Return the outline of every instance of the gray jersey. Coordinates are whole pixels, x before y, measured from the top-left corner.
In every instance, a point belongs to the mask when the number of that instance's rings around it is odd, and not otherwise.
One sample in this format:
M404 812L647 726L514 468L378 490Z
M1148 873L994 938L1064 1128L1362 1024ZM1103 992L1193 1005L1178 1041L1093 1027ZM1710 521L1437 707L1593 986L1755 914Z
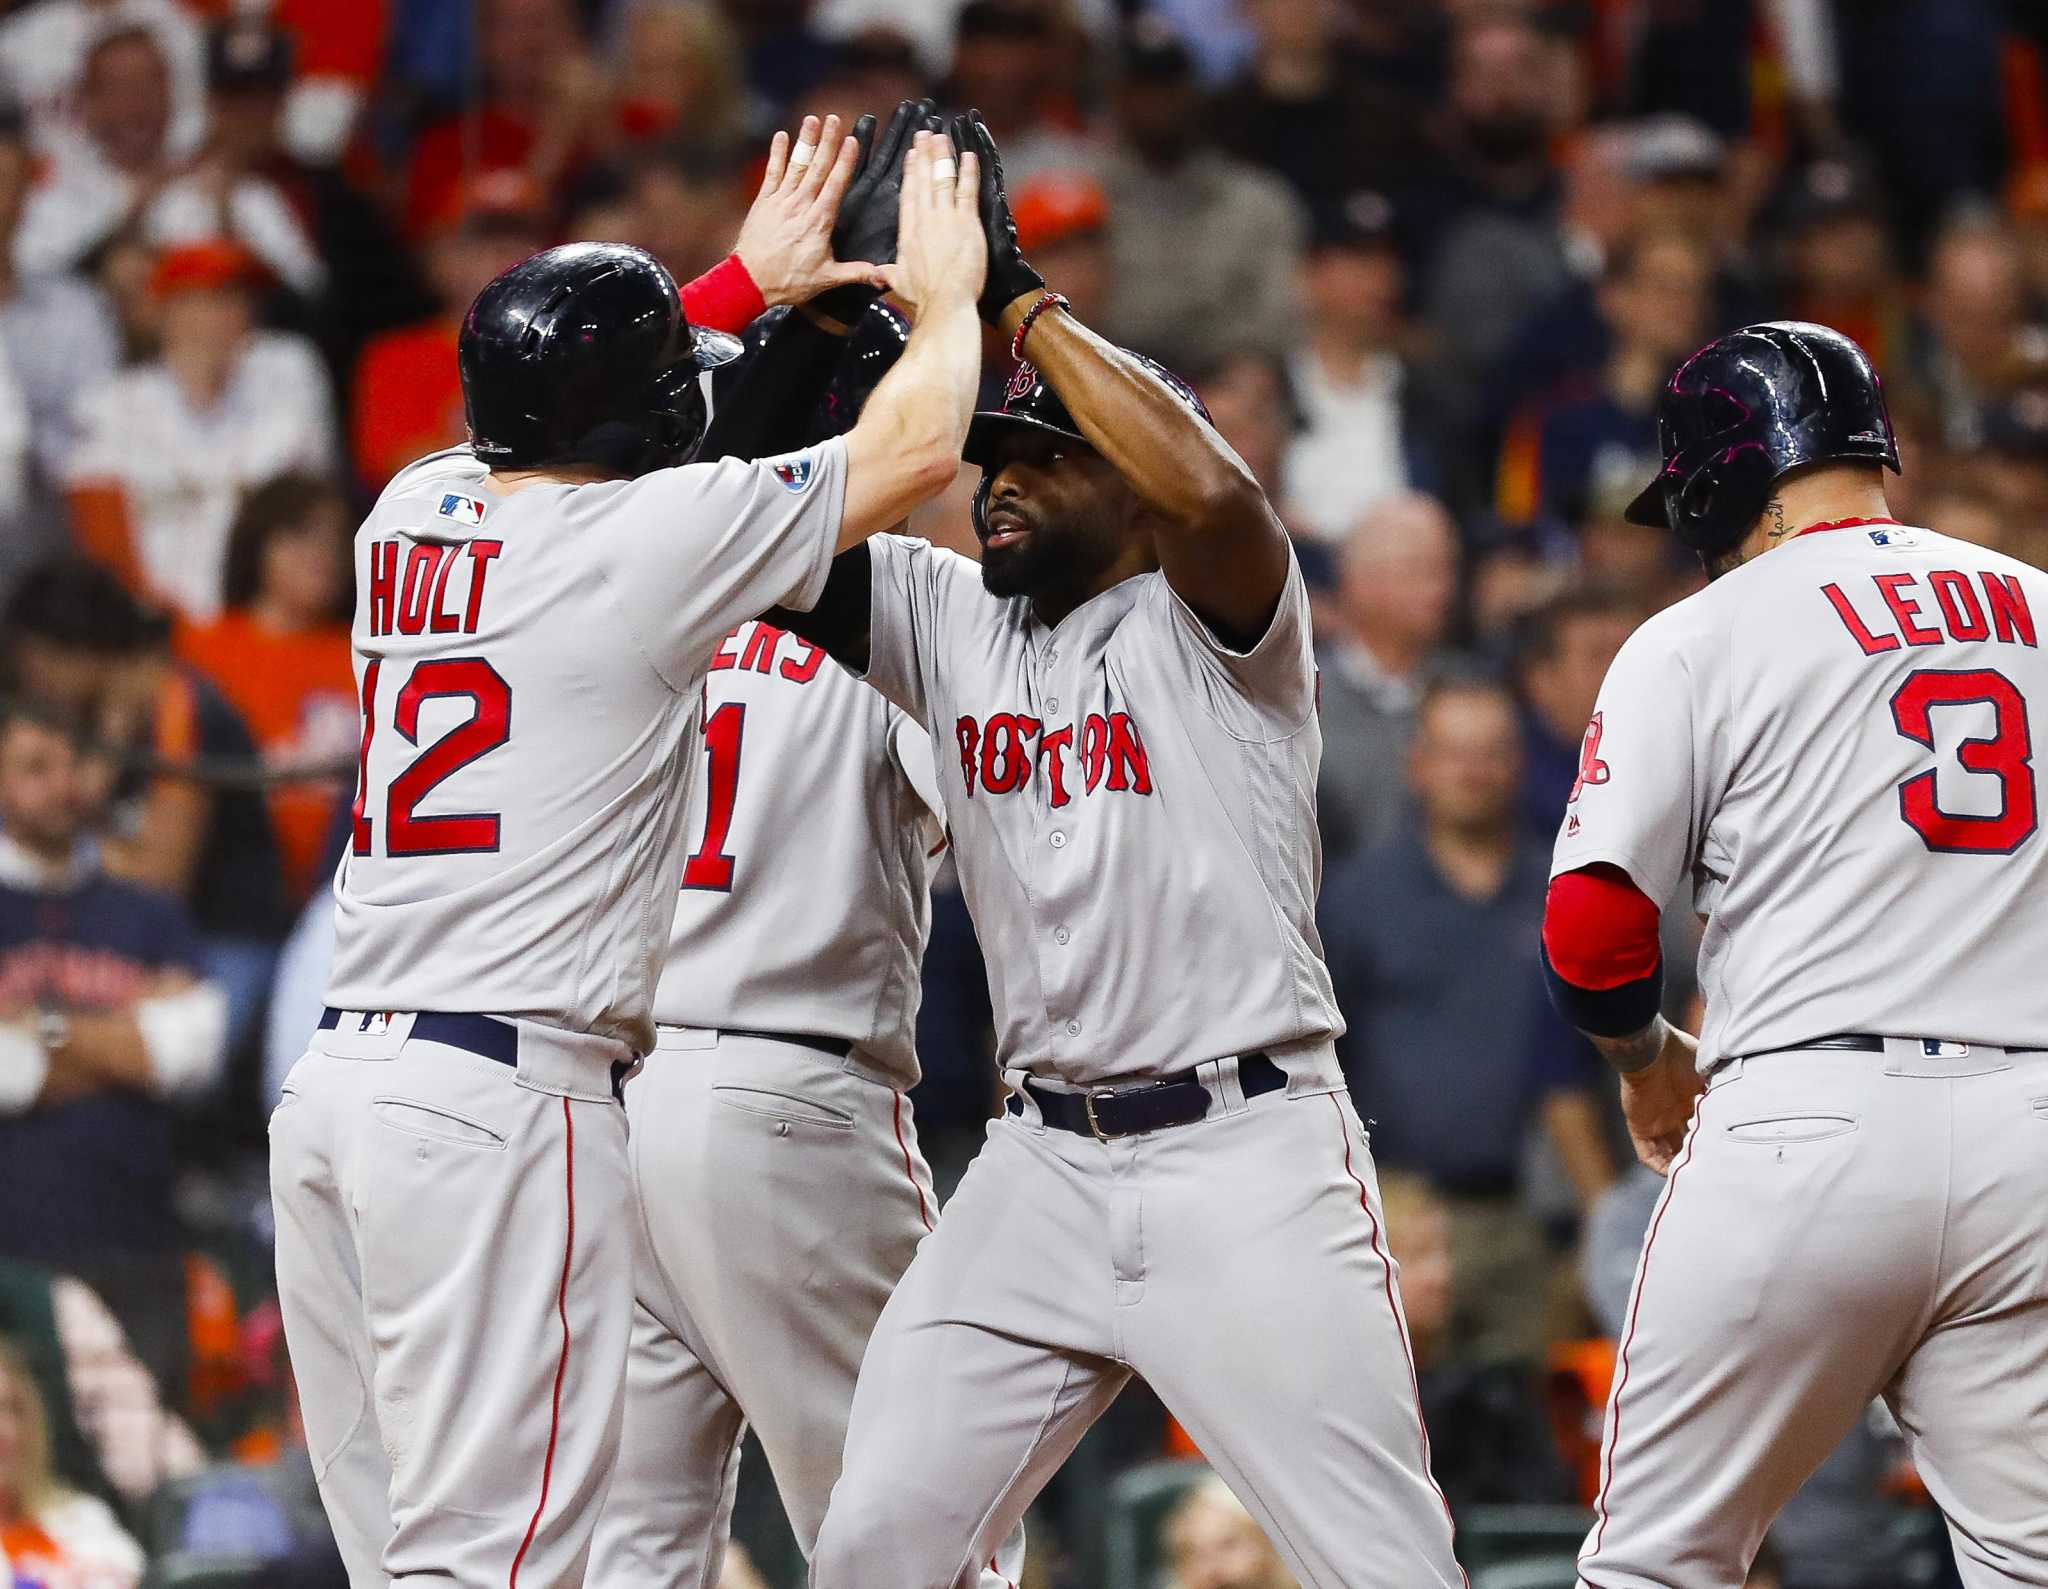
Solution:
M1024 600L989 596L972 561L913 539L882 536L872 542L871 682L930 728L960 880L988 963L1000 1062L1078 1085L1160 1076L1215 1057L1266 1049L1291 1070L1335 1078L1328 1040L1342 1030L1312 917L1321 864L1313 801L1321 747L1306 591L1293 566L1269 632L1245 655L1222 646L1157 572L1134 577L1092 599L1047 631Z
M1879 522L1808 532L1745 565L1647 622L1620 651L1603 685L1553 859L1553 874L1599 862L1617 865L1660 907L1683 898L1708 920L1699 963L1707 1013L1701 1064L1847 1031L2022 1047L2048 1046L2048 912L2048 841L2041 837L2034 747L2048 743L2048 658L2038 647L2036 615L2048 611L2048 575L2012 559L1929 531Z
M680 893L654 1009L658 1023L836 1037L850 1042L887 1085L908 1089L919 1079L914 1044L921 958L929 923L929 883L944 836L932 807L932 755L924 730L808 642L764 622L748 622L728 636L712 658L704 690L700 765L690 801Z
M354 650L364 721L353 842L336 878L338 940L328 1002L343 1009L469 1011L516 1016L651 1047L650 1003L682 865L687 778L701 755L692 730L706 667L734 622L780 601L802 608L816 601L835 546L844 495L845 447L831 440L805 452L755 463L732 460L654 472L637 480L498 491L466 448L431 456L401 473L385 490L356 538Z

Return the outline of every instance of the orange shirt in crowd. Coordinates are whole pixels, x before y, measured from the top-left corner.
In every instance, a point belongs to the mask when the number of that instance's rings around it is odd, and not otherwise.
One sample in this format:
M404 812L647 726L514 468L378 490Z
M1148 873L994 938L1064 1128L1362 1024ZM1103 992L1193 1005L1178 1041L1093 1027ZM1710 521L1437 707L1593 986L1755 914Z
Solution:
M292 900L304 900L314 885L344 779L334 769L350 766L355 752L358 722L349 633L341 623L287 634L266 628L245 610L235 610L203 625L181 625L176 638L177 653L219 687L243 718L272 770L302 768L325 776L273 786L268 799Z
M353 460L362 483L378 490L406 465L431 452L461 442L467 434L456 357L459 316L436 316L432 320L382 333L366 343L357 365L351 422Z

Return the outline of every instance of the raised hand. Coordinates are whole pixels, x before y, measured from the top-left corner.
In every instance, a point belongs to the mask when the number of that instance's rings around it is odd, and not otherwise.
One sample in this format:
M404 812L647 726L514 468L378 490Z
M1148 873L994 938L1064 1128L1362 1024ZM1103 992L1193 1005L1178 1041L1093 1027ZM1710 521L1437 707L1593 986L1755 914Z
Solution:
M1021 296L1044 291L1045 280L1023 257L1004 184L1000 153L978 109L952 118L952 134L955 147L976 154L980 168L977 197L978 214L984 233L987 251L987 281L978 305L983 320L996 324L1004 307Z
M894 292L919 316L933 303L958 297L965 304L973 304L982 292L988 252L977 207L980 178L979 158L970 150L955 165L953 146L942 133L919 131L904 162L899 199L897 261L887 274Z
M802 303L829 289L850 286L875 292L885 283L877 261L836 259L832 245L833 230L860 158L861 148L854 136L841 137L839 117L805 117L794 144L784 132L776 133L760 189L743 223L734 249L768 305Z

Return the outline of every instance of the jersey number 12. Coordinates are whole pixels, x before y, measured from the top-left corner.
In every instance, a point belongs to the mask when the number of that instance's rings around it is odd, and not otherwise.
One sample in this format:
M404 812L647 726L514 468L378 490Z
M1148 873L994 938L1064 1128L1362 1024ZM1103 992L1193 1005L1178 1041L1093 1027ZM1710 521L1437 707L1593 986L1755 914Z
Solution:
M497 812L479 812L418 816L416 806L447 777L509 741L512 690L503 678L481 657L429 659L416 664L394 702L393 726L411 744L416 744L421 707L437 698L467 698L472 715L426 746L387 786L385 805L385 852L390 858L494 852L499 848L501 819ZM368 813L368 760L376 728L377 692L383 659L367 662L362 683L363 716L353 817L352 853L359 856L371 855L376 823Z
M1942 810L1937 800L1937 772L1932 767L1904 781L1897 788L1901 818L1918 833L1929 850L1948 853L2011 854L2032 837L2039 825L2036 777L2032 765L2032 746L2025 700L2006 675L1991 669L1951 670L1929 668L1912 672L1890 700L1891 713L1898 733L1932 750L1936 749L1935 714L1945 708L1989 705L1993 711L1993 731L1987 736L1964 739L1956 750L1956 759L1967 772L1995 776L2000 787L2001 809L1990 815L1958 814Z

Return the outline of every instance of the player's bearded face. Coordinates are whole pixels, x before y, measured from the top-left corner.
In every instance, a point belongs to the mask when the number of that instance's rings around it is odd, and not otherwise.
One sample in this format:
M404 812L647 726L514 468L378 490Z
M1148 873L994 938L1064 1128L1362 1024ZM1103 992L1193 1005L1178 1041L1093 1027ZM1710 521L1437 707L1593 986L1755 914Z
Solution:
M1034 596L1086 586L1121 553L1123 541L1119 512L1110 489L1117 478L1108 464L1090 452L1080 450L1044 457L1007 459L997 469L980 532L983 582L989 593L999 597Z

